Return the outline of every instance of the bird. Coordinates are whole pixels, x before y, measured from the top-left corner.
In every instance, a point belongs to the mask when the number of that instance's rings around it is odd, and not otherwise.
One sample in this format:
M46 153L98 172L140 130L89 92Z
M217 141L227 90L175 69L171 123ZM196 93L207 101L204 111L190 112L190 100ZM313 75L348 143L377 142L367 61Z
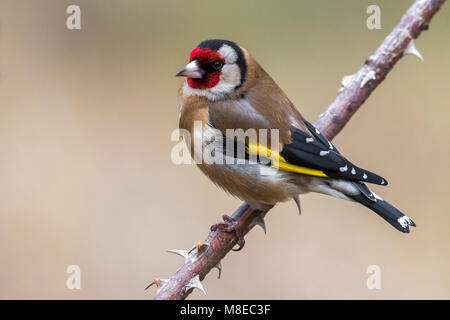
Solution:
M230 194L246 202L250 207L263 212L280 202L294 200L301 212L299 195L314 192L359 203L373 211L399 231L409 233L409 226L417 226L410 218L369 189L366 184L388 185L385 178L355 165L344 157L338 149L312 124L305 119L283 91L247 50L230 40L212 39L200 42L190 53L188 64L177 72L176 76L185 78L178 92L179 128L189 136L185 141L195 141L188 146L191 155L202 172L218 186ZM245 243L242 230L238 229L236 220L224 214L224 221L215 225L210 229L236 233L240 250ZM210 161L202 161L205 149L214 149L209 154ZM194 146L199 142L200 148Z

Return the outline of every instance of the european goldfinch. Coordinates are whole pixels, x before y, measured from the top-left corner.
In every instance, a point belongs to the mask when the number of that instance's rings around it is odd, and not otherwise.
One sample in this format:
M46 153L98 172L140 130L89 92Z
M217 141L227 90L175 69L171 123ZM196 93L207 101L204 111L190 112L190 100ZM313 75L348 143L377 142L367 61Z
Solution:
M286 95L248 52L232 41L214 39L204 41L191 51L189 63L175 75L187 77L180 87L178 98L178 106L180 115L179 127L190 134L191 140L200 141L201 145L200 151L211 146L211 141L216 140L214 144L216 149L211 153L217 160L219 152L224 161L196 161L198 166L214 183L233 195L245 201L255 209L266 210L279 202L295 199L300 211L299 195L309 192L316 192L347 200L356 201L372 210L397 229L405 233L409 232L409 226L416 226L413 221L369 189L364 183L387 185L387 180L367 170L358 167L346 159L327 138L320 133L312 124L305 120ZM228 135L230 129L246 131L254 130L258 136L255 142L245 136L244 139ZM233 229L233 220L225 216L226 224L230 226L225 231L235 231L239 238L238 245L243 246L242 232ZM200 152L191 143L190 148L192 158ZM274 151L273 132L277 133L278 148ZM238 149L243 146L244 155L229 148ZM269 135L264 139L259 135L263 133Z

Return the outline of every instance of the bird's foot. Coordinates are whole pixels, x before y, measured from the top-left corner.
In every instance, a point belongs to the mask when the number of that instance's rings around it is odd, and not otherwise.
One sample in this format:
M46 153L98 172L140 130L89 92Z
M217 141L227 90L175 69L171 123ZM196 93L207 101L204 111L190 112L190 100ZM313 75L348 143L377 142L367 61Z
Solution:
M221 231L230 233L234 231L238 240L236 245L240 246L236 249L231 249L234 251L240 251L243 247L245 245L244 234L242 228L238 226L238 221L231 217L227 215L223 215L222 217L224 221L216 224L212 225L210 229L212 231Z

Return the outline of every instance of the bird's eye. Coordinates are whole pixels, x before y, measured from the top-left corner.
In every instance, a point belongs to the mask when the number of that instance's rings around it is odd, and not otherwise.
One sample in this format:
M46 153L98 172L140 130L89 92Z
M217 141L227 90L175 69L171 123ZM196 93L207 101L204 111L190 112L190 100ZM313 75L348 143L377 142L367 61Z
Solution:
M212 67L215 71L220 71L223 65L223 62L219 60L217 60L213 62L212 63L211 65Z

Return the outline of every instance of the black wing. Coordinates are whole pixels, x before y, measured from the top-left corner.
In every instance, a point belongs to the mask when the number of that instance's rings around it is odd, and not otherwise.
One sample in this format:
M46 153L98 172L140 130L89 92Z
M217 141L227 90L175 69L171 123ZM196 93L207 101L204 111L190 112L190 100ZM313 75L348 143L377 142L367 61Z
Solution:
M287 162L295 165L323 171L328 177L333 178L372 183L382 185L387 185L387 181L382 177L367 170L362 169L353 164L340 154L340 153L328 139L324 136L310 123L306 121L305 122L312 135L310 135L296 128L292 128L292 142L284 146L280 154Z

